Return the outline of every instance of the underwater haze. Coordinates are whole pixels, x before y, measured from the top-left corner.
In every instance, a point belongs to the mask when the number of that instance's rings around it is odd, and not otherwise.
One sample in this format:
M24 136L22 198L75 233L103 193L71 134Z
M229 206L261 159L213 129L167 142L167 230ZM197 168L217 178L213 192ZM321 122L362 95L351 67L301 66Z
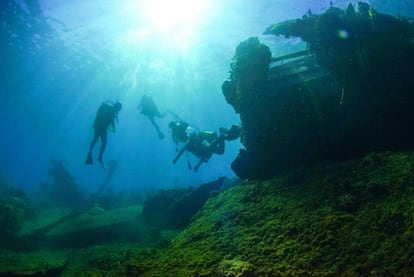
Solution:
M224 155L215 155L196 172L189 170L187 160L194 166L198 158L186 153L175 165L171 162L178 152L167 125L173 118L168 116L156 120L165 136L161 141L150 121L136 109L140 99L144 94L152 96L161 112L170 110L199 130L217 131L221 128L241 123L239 117L222 96L221 85L228 78L229 66L236 47L243 40L255 36L271 48L273 55L281 55L305 46L300 39L284 39L260 35L273 23L301 17L309 10L317 14L329 8L330 3L341 8L358 1L252 0L180 0L173 1L151 0L127 1L105 0L29 0L2 0L0 9L1 63L0 101L2 134L0 138L0 178L14 185L30 190L49 180L50 159L62 160L78 185L89 191L95 191L105 178L105 173L98 163L85 166L85 160L93 134L93 122L98 108L102 102L119 100L122 104L115 133L109 133L104 162L114 160L119 165L110 185L114 190L150 190L156 188L185 187L215 180L220 176L235 177L230 167L242 144L238 141L227 142ZM379 11L409 17L414 17L414 3L410 1L394 1L378 0L367 2ZM95 158L100 145L99 141L94 150Z

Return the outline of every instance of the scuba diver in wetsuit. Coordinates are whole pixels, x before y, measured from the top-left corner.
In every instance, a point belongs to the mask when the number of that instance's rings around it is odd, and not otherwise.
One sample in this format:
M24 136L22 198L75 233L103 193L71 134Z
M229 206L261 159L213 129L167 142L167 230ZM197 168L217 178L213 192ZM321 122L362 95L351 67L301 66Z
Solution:
M104 169L105 169L102 158L107 144L107 131L110 127L114 133L115 131L115 120L118 120L118 114L122 107L121 103L117 101L113 104L107 101L102 103L98 110L93 124L94 132L94 136L90 146L86 161L86 164L93 164L93 160L92 153L94 147L99 138L101 139L101 145L99 155L97 159Z
M197 172L202 163L206 163L213 154L223 155L225 148L225 140L229 141L237 139L240 135L241 127L234 124L229 130L224 128L220 128L220 134L218 137L216 133L211 131L189 132L189 125L185 122L176 122L172 121L169 125L172 131L173 140L177 143L182 142L187 143L181 149L173 161L174 165L184 152L188 151L200 159L198 163L194 168L194 171ZM191 169L190 164L189 167Z
M138 105L138 110L140 110L140 113L147 117L155 128L157 132L159 138L162 139L164 138L164 134L160 131L158 124L155 121L155 117L160 118L162 118L169 112L167 111L161 114L158 109L152 97L147 95L143 95Z

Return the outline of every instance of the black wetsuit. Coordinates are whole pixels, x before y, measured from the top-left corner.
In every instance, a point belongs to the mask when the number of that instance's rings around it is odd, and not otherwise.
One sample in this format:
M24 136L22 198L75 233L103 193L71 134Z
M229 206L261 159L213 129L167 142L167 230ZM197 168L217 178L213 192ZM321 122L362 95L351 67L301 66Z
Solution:
M101 146L99 154L98 160L102 165L102 159L107 143L107 131L110 125L114 131L115 125L115 119L117 116L117 112L112 106L107 103L103 103L99 108L96 115L93 126L94 130L94 137L91 143L86 163L91 164L93 163L92 158L92 150L99 138L101 139Z

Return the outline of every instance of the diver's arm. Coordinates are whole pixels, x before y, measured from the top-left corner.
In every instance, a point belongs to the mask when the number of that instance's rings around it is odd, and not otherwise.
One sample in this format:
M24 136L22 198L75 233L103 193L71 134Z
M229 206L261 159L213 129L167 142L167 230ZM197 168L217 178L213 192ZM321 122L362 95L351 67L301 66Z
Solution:
M210 146L210 150L211 152L216 154L221 155L223 154L225 150L225 146L224 137L220 135L220 137L216 139L216 140L212 142Z
M113 118L110 124L110 127L113 133L115 133L115 118Z
M180 151L177 155L173 161L173 164L175 164L181 156L187 149L187 145L189 144L186 144Z

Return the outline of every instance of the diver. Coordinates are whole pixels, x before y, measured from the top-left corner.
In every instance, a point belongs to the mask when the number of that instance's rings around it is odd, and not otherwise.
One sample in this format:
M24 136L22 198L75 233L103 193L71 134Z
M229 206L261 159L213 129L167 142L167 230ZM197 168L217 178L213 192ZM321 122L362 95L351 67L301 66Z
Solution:
M185 143L188 141L189 137L189 133L191 129L191 128L188 123L187 123L183 121L172 121L169 123L169 127L171 130L172 134L172 138L174 142L178 145L180 143Z
M225 140L229 141L234 140L240 137L241 127L234 124L229 130L225 128L220 128L220 135L218 136L216 132L208 131L193 132L191 133L188 132L188 128L187 126L185 136L179 128L172 129L173 131L173 138L181 138L177 141L184 142L184 139L187 138L186 143L182 148L172 162L175 164L184 152L188 151L200 159L199 160L198 164L194 167L194 171L197 172L202 163L207 163L213 154L223 155L225 148ZM189 169L191 169L191 165L189 163ZM171 128L172 123L170 123Z
M86 164L93 164L92 151L95 145L99 138L101 139L101 146L98 158L98 161L105 170L104 164L102 160L103 156L107 143L107 131L109 127L115 133L115 119L118 123L118 114L122 107L121 103L119 102L112 103L108 101L104 101L100 106L98 110L93 124L94 132L94 137L90 145L90 146L86 161Z
M145 116L147 116L151 123L155 128L160 139L164 139L164 135L160 130L158 125L155 121L155 117L160 118L162 118L169 112L167 111L161 114L158 109L152 97L147 95L143 95L137 107L141 114Z

